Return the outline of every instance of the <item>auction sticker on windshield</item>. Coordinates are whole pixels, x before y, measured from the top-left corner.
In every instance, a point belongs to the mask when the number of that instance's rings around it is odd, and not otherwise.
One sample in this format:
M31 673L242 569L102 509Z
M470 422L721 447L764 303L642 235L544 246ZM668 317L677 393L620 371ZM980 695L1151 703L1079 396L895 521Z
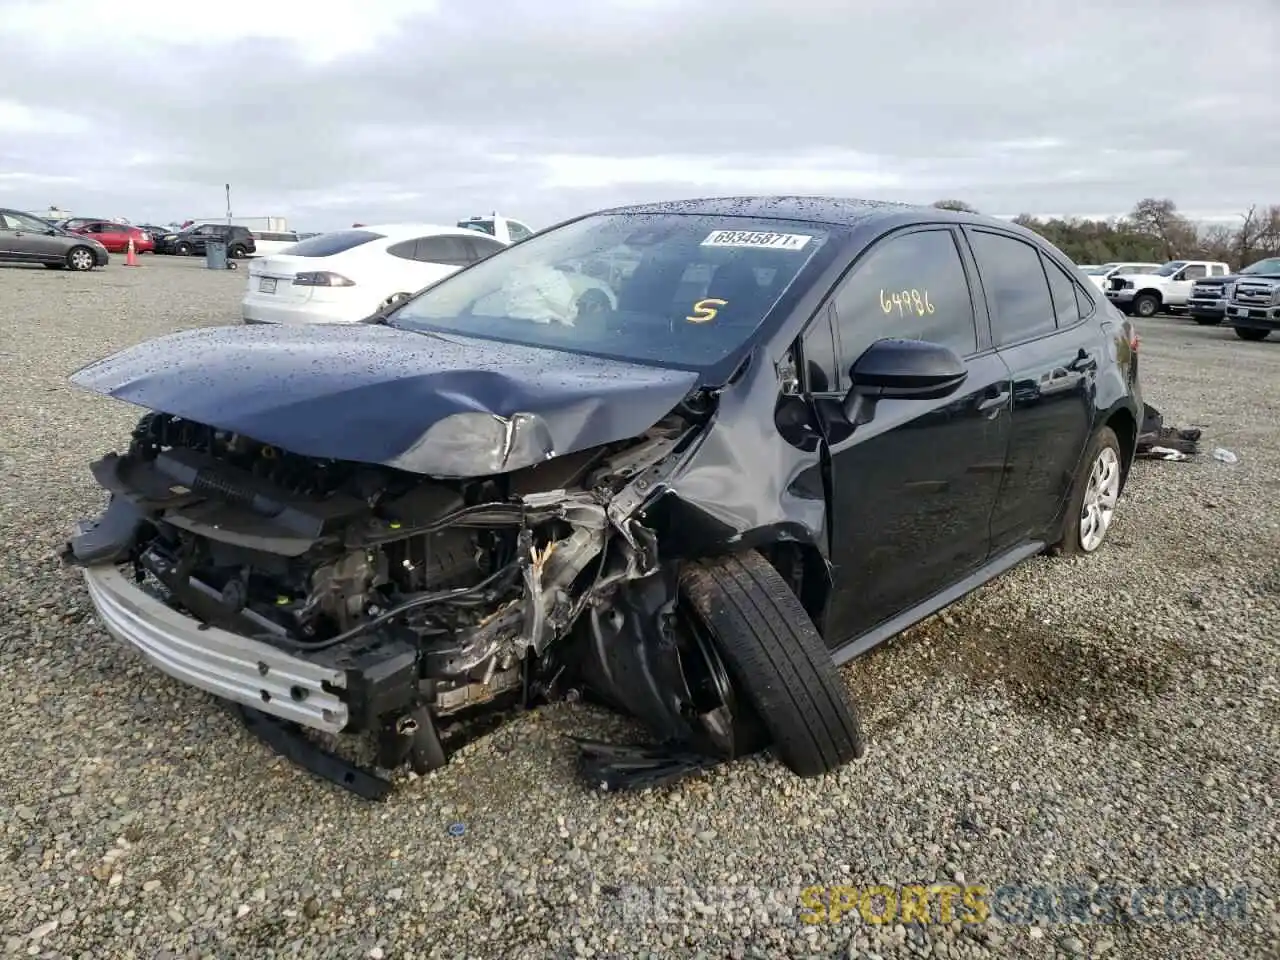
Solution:
M716 230L701 242L701 246L726 247L749 247L794 250L802 249L813 237L809 235L766 232L756 232L725 230Z

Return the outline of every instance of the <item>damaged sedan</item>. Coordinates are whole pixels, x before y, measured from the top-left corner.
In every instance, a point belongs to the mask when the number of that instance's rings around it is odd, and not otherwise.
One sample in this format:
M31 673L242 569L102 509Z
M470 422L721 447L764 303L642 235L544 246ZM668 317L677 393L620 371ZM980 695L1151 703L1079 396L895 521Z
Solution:
M81 569L102 623L166 673L233 704L257 735L314 772L369 797L386 795L388 769L438 769L460 744L515 712L553 700L590 697L640 721L651 734L647 746L579 741L586 776L608 788L651 784L767 748L800 777L820 775L863 755L864 735L836 668L1029 557L1050 549L1089 554L1103 543L1133 457L1140 414L1137 334L1057 249L1015 224L932 208L807 198L698 200L610 210L573 219L473 265L351 327L253 325L192 330L136 345L76 372L74 385L143 408L128 444L91 465L109 498L104 513L75 529L63 558ZM313 734L369 734L379 751L372 770L324 748Z

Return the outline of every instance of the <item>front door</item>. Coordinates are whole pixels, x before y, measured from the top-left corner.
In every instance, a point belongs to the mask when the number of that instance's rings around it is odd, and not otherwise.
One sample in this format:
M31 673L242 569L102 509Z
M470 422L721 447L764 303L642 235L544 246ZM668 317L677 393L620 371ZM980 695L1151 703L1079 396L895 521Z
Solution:
M1204 278L1207 274L1207 267L1202 264L1192 264L1182 269L1167 285L1164 299L1165 303L1183 307L1189 298L1193 287L1196 280Z
M811 329L803 345L809 383L823 426L830 468L829 547L835 586L826 612L825 632L829 647L839 647L955 583L987 561L990 547L990 516L1000 489L1009 434L1012 386L1007 367L987 343L986 318L971 290L956 235L950 227L927 227L896 233L877 242L842 282L830 303L834 338L828 345L825 323ZM927 340L949 346L966 360L969 377L953 396L937 400L881 400L872 420L853 429L841 415L839 400L849 388L849 368L873 341L889 337ZM821 372L823 348L836 358Z
M1095 381L1105 347L1087 320L1096 308L1094 299L1054 261L1025 240L1002 232L969 228L967 232L990 311L993 342L1012 373L1014 399L1007 476L992 518L992 548L996 553L1030 541L1053 537L1053 527L1065 503L1094 421Z

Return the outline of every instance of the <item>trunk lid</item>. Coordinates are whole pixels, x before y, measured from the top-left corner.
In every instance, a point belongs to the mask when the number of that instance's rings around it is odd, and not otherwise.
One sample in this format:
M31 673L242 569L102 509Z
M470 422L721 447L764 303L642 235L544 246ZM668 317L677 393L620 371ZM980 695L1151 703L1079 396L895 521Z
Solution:
M249 263L249 294L260 295L282 303L301 303L309 300L315 287L309 286L294 286L293 281L298 273L328 269L324 266L328 258L311 258L278 254L256 258Z

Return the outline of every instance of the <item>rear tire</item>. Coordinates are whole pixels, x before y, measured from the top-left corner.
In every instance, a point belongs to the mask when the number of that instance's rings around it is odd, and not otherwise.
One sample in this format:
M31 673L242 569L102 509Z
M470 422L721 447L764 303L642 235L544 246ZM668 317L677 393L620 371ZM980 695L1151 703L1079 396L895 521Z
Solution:
M1067 556L1095 553L1103 544L1113 522L1123 476L1123 456L1117 436L1110 427L1103 427L1094 437L1083 458L1073 484L1059 542L1054 545L1054 552ZM1086 533L1089 518L1088 508L1092 508L1094 523L1102 524L1100 534L1096 537Z
M234 244L229 249L228 254L231 259L244 259L246 256L246 248L241 244Z
M192 251L192 247L186 243L179 243L174 249L175 255L184 257L190 255Z
M1236 336L1243 340L1255 342L1265 340L1269 335L1270 331L1265 329L1240 327L1234 327Z
M681 577L680 597L708 629L734 683L757 714L772 739L774 752L782 762L801 778L821 775L864 755L865 743L858 716L843 692L840 677L823 640L798 599L774 567L756 551L687 565Z
M1134 299L1132 309L1134 314L1141 318L1149 318L1154 316L1159 312L1161 305L1160 300L1155 296L1151 294L1141 294Z

